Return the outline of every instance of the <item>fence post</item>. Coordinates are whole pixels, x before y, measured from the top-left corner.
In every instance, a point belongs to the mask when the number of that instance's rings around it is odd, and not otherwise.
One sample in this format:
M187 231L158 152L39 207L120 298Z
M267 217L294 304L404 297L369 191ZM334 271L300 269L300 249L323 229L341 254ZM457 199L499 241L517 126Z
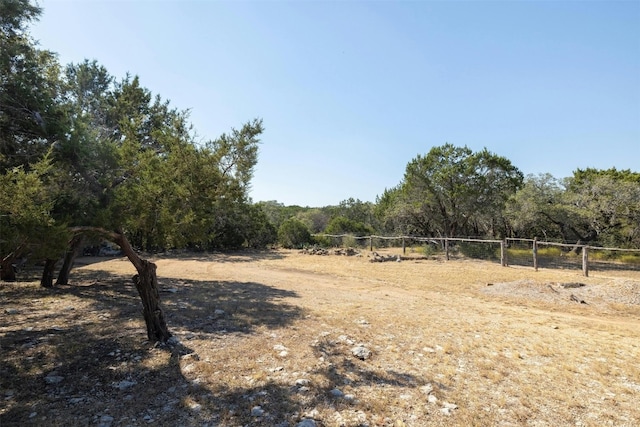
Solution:
M446 260L448 261L450 259L449 256L449 242L448 238L445 238L444 242L445 244L445 250Z
M403 235L402 240L402 248L403 254L406 254L405 237Z
M507 266L507 262L506 243L506 239L504 239L500 242L501 258L501 266L505 267Z
M372 237L374 236L369 236L370 243L369 247L370 245L370 252L374 251L373 250Z
M533 244L533 250L532 248L533 254L533 263L535 271L538 271L538 248L537 237L534 237Z
M583 275L587 278L589 274L588 255L588 246L583 246L582 249L582 265Z

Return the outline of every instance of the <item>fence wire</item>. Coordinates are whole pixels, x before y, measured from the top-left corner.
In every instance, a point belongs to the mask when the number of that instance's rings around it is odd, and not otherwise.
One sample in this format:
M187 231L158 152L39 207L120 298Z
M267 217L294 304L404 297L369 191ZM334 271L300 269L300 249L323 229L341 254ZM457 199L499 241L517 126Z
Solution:
M543 242L536 239L521 239L489 240L470 238L444 238L409 236L355 236L347 234L337 235L315 234L316 242L324 246L374 250L384 248L402 248L403 254L415 254L427 256L443 256L447 259L456 258L469 258L500 262L504 265L522 266L536 268L582 270L585 276L590 271L625 270L640 271L640 249L605 248L576 244L564 244L552 242Z

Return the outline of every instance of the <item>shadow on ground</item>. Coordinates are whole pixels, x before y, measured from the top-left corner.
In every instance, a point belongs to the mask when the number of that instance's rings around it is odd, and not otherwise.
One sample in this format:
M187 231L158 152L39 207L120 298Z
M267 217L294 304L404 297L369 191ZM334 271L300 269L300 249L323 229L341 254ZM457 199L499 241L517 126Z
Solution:
M0 289L3 305L0 320L0 426L44 425L49 426L138 426L142 425L221 426L249 425L254 426L293 426L313 408L324 407L336 411L355 409L366 403L334 394L334 384L349 384L353 388L381 385L411 387L423 385L423 380L398 372L375 372L366 362L345 359L344 350L329 342L318 343L313 349L314 356L326 358L326 363L313 368L312 374L324 380L306 385L272 380L240 388L209 381L208 385L184 376L180 364L201 359L189 346L189 339L232 335L241 339L261 328L287 328L306 315L305 310L294 304L297 293L254 282L207 281L161 279L161 300L170 329L182 342L171 346L151 345L146 339L140 301L130 277L90 271L74 271L72 285L49 289L40 288L36 283L3 283ZM212 364L217 364L214 354L208 354Z

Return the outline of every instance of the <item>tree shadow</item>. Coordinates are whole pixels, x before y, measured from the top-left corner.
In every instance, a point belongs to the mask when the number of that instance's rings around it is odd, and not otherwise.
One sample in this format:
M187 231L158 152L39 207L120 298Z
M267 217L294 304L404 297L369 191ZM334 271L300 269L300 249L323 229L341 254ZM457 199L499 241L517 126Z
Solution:
M183 281L161 279L161 300L170 329L178 338L166 346L154 346L147 341L141 311L141 303L130 277L102 272L76 272L73 285L45 289L36 285L8 284L0 289L0 295L5 302L0 320L0 391L0 426L43 425L98 425L104 417L104 426L115 418L136 425L159 422L165 425L180 425L179 413L193 409L186 405L202 392L202 387L186 379L180 370L180 359L187 357L199 357L179 340L186 337L252 333L259 326L284 327L303 314L303 309L280 300L297 297L295 292L281 290L258 283ZM120 405L144 401L145 411L134 413Z
M372 363L354 358L345 342L324 339L310 343L308 375L313 381L297 383L295 377L273 374L247 386L239 387L216 381L215 374L210 375L206 384L187 372L185 364L199 367L220 362L208 353L209 361L199 361L200 356L189 347L189 340L229 335L242 339L256 332L258 328L287 328L306 315L303 309L290 302L299 296L294 292L252 282L180 280L160 278L161 301L170 330L181 340L166 346L151 345L146 339L140 301L130 276L85 271L74 274L74 285L48 289L16 285L0 288L0 296L11 304L10 312L0 319L0 391L0 426L44 425L51 426L87 425L118 426L167 425L196 426L292 426L305 417L317 418L316 426L322 426L327 413L367 411L375 412L368 395L374 387L394 393L394 389L414 389L430 383L444 391L445 386L399 370L378 368ZM42 310L50 301L62 301L55 310ZM345 394L335 393L337 388L345 389Z

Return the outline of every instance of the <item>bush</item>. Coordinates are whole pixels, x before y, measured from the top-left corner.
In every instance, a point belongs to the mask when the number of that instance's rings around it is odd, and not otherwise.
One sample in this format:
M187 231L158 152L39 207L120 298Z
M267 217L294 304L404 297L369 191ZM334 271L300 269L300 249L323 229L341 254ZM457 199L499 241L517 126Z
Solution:
M292 218L283 222L278 231L278 242L285 248L302 248L305 244L309 244L312 240L311 234L307 226L302 222L294 218Z
M495 259L500 259L500 248L499 244L490 243L470 242L461 242L458 246L461 253L467 257L477 259L482 259L486 260Z

